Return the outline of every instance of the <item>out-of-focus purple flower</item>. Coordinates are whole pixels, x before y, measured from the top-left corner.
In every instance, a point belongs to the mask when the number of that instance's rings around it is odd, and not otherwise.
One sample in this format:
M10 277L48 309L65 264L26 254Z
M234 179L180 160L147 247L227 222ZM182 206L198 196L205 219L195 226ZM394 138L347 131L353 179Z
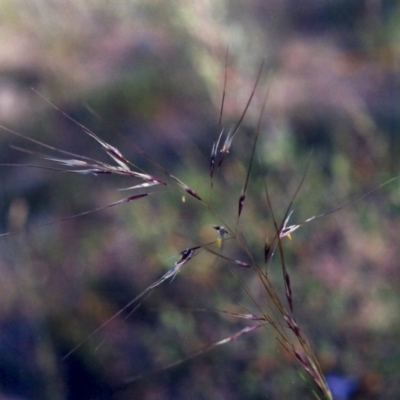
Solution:
M357 389L358 385L357 381L354 377L344 376L337 373L328 373L326 376L326 380L329 387L332 393L334 400L350 400L352 395L354 394Z

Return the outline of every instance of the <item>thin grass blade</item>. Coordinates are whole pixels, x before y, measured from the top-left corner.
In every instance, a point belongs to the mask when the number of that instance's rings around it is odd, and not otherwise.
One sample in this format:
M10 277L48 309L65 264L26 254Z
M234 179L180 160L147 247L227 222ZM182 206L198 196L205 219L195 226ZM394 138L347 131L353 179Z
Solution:
M242 329L236 333L229 336L197 351L182 359L164 366L146 374L141 374L133 376L125 380L125 386L130 384L140 379L153 375L181 364L189 360L199 356L208 352L221 345L232 342L240 337L257 329L263 326L262 324L255 324L246 327Z
M127 197L112 203L93 209L89 210L76 214L54 221L44 224L35 226L35 229L49 226L64 222L73 219L83 216L98 212L117 205L134 201L147 196L152 193L142 193L144 194L139 194ZM18 233L24 231L25 229L7 232L0 234L0 237Z
M257 143L259 137L263 116L265 111L266 103L269 93L269 86L263 101L261 110L257 125L255 137L253 143L249 164L245 180L241 194L239 198L237 224L238 224L240 216L242 212L247 193L248 185L253 164Z
M224 260L237 265L241 267L248 268L252 268L251 264L244 262L240 260L231 258L223 255L220 253L216 252L208 247L204 248L210 253L217 256L218 257L224 259Z

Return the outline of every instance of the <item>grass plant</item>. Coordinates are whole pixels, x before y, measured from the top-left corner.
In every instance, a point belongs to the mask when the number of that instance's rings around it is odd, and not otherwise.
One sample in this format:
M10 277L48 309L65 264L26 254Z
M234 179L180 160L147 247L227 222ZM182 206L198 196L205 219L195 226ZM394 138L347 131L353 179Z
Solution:
M175 261L171 261L167 270L85 337L76 339L71 347L64 355L64 361L93 340L115 320L135 319L135 314L161 286L169 284L173 286L180 284L180 273L190 274L192 264L221 269L230 283L232 276L236 283L235 291L240 290L241 295L232 292L232 298L228 297L229 308L221 309L218 305L213 309L205 307L191 308L185 311L202 314L211 314L239 321L237 328L227 335L156 369L131 376L120 377L119 387L129 386L151 374L155 381L159 371L170 368L248 335L264 335L267 341L274 340L297 367L300 376L307 381L315 398L333 399L314 348L296 315L296 309L303 307L296 300L298 294L292 286L291 270L292 266L287 256L286 243L304 225L338 211L350 203L341 205L333 210L309 217L300 223L292 223L295 202L307 177L309 161L304 162L303 172L297 177L297 184L287 205L277 207L272 196L262 153L258 151L259 141L263 133L263 115L268 102L269 83L264 84L263 79L265 72L262 62L242 113L231 129L224 124L224 105L229 78L226 64L218 128L214 138L210 139L210 156L204 163L208 168L202 177L192 183L168 170L157 160L134 144L137 153L151 165L150 171L132 162L119 150L54 105L49 103L55 110L78 126L102 148L108 157L108 161L102 161L60 149L23 135L6 127L0 127L5 131L21 137L33 145L43 149L38 151L17 148L50 164L43 165L17 165L29 168L43 168L57 172L99 176L111 175L121 177L128 182L122 189L130 194L100 207L44 224L51 225L125 204L153 201L162 202L164 197L172 197L177 211L187 223L179 242L187 244L175 249ZM256 93L263 91L257 126L250 132L243 133L243 122ZM232 158L241 158L240 169L229 163ZM157 225L163 225L163 213L157 216ZM154 221L143 221L143 226L152 225ZM245 306L237 298L247 298ZM253 225L256 218L258 226ZM204 236L211 239L202 240Z

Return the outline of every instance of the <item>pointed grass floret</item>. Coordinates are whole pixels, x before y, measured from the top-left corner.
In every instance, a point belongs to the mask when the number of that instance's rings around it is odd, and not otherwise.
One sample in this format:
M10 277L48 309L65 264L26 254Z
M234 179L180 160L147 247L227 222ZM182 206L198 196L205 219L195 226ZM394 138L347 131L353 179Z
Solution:
M253 98L264 67L264 59L260 66L255 83L245 107L238 121L233 129L229 133L225 141L221 150L221 155L218 163L218 167L220 167L229 151L233 141L243 121L249 107Z
M238 210L237 225L243 209L243 208L247 193L248 186L250 178L251 171L253 166L256 149L259 136L263 117L265 110L267 99L269 94L269 90L267 90L266 94L263 101L260 114L258 120L256 131L251 152L250 160L245 180L239 199L238 206ZM261 68L260 71L261 74Z
M272 256L273 252L273 248L272 243L269 239L268 236L265 242L264 249L264 261L266 265L270 260Z
M174 175L170 174L169 176L176 182L178 183L178 185L190 195L198 200L202 201L201 197L190 187L186 184L176 177Z
M217 133L217 137L214 141L212 148L210 162L210 176L211 180L210 182L211 190L213 187L213 177L217 160L219 147L221 139L223 135L224 130L222 127L222 120L225 102L226 91L227 79L228 61L229 53L229 46L227 46L225 57L224 79L223 88L223 92L221 102L220 112L219 117Z
M222 129L216 141L213 143L211 152L210 163L210 176L212 180L214 173L217 160L219 147L222 136L223 136L224 130Z
M64 360L67 358L83 345L90 339L104 328L111 322L114 320L130 307L135 306L133 311L129 314L131 314L141 305L143 300L149 297L154 290L164 282L169 279L173 279L178 273L182 268L185 265L192 259L196 251L204 246L210 245L208 243L204 245L188 248L179 253L180 259L175 262L174 266L170 269L156 281L150 285L138 295L117 312L108 319L89 335L66 354L63 358Z

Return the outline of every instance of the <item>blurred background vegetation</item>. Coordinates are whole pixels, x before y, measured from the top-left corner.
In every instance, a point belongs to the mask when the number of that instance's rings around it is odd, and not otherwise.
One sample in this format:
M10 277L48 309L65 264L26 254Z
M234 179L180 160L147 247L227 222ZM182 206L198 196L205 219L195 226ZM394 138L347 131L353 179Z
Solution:
M266 60L265 76L215 186L214 203L220 215L234 225L237 200L245 175L262 99L269 86L269 96L250 188L251 199L247 202L240 228L260 260L265 237L274 233L262 186L266 178L276 214L282 218L310 158L309 172L295 204L291 222L295 224L355 199L399 173L400 126L400 5L392 0L310 0L192 1L122 0L115 2L96 0L0 0L0 124L58 148L107 161L101 149L78 126L50 107L32 88L114 146L149 173L163 174L135 150L137 145L207 199L209 195L208 157L217 132L224 77L225 52L229 44L227 95L223 118L226 128L239 119L249 95L262 59ZM172 283L163 285L130 317L126 311L65 360L64 355L174 264L173 255L188 247L215 238L211 225L218 222L191 198L182 203L180 193L170 192L42 228L43 224L111 203L126 195L116 190L132 183L113 177L72 176L39 169L1 166L0 224L3 231L20 231L0 239L0 399L304 399L314 397L272 332L265 328L173 368L144 377L127 387L121 385L127 377L156 370L243 328L242 322L223 314L193 312L199 308L216 308L234 312L253 307L237 280L222 263L201 252ZM400 186L397 180L340 211L303 226L285 246L298 322L309 336L338 399L399 399L400 360L399 277ZM10 145L44 151L4 131L0 136L0 163L42 164L39 158L13 149ZM238 271L261 303L263 292L246 272ZM278 289L280 276L277 264L271 273Z

